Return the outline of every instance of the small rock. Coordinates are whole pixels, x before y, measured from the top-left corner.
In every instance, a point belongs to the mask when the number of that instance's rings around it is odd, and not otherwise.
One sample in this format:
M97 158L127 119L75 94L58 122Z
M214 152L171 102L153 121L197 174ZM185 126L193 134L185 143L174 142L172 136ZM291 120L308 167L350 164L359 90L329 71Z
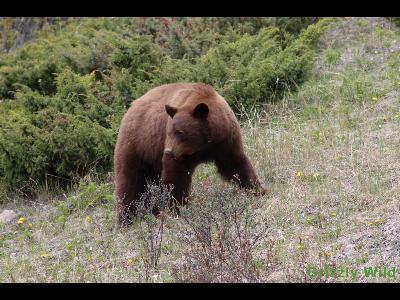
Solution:
M3 223L8 223L17 218L17 214L12 210L4 210L0 215L0 222Z

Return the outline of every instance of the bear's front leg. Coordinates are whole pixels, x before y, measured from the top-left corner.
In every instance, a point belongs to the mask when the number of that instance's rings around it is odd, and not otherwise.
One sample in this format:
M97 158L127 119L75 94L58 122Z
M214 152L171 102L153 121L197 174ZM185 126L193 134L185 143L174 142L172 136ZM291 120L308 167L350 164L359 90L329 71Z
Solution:
M225 150L216 157L215 161L218 171L221 175L225 179L236 183L242 188L246 190L255 190L257 194L264 194L268 191L258 178L255 172L253 167L248 158L243 151L231 151Z
M170 204L170 208L176 211L178 215L180 214L178 206L182 206L187 204L187 197L188 197L194 168L192 163L186 159L176 159L168 155L163 154L162 162L161 183L169 188L172 188Z

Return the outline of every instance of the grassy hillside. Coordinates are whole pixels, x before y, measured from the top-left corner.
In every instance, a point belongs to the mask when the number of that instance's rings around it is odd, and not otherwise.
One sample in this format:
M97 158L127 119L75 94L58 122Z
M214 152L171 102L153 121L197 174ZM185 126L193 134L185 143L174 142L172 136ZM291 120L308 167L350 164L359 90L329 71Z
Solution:
M119 230L116 221L112 174L105 176L86 175L59 196L55 198L44 185L37 185L38 199L27 204L25 199L14 196L1 204L0 209L12 209L18 212L20 218L9 224L0 224L0 282L187 282L399 282L400 230L400 134L400 31L383 18L345 18L332 23L316 44L317 52L308 79L295 91L284 93L278 102L265 103L263 111L252 109L242 110L242 128L246 150L259 175L269 185L270 193L262 197L249 197L219 178L213 165L202 165L196 170L189 207L184 210L181 219L167 213L158 220L142 211L142 217L129 229ZM153 201L162 201L165 197L155 185L147 197ZM382 274L366 276L363 268L376 268L381 268ZM347 271L338 276L339 267Z
M112 171L112 160L117 130L122 116L133 99L140 97L151 88L162 84L179 81L208 83L214 86L227 100L238 114L241 109L262 108L266 103L280 100L286 92L294 90L309 77L315 43L331 20L314 18L84 18L76 20L65 20L65 24L53 32L44 30L37 32L37 37L16 50L0 56L0 183L7 191L34 194L37 185L55 188L64 188L89 173L105 174Z

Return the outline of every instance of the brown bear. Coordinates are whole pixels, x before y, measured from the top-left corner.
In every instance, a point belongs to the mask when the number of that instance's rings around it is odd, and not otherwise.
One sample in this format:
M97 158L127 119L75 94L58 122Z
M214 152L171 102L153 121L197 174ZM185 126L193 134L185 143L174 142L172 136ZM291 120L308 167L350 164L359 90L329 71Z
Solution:
M174 83L160 86L152 89L141 97L134 101L122 120L116 144L114 161L116 190L119 221L120 225L127 225L131 223L131 217L135 212L135 204L142 193L146 192L146 183L160 181L164 185L172 187L171 195L174 203L180 205L186 204L193 172L199 163L212 161L216 164L218 171L225 179L234 181L242 188L260 193L265 191L244 151L239 124L233 112L224 98L217 93L211 86L200 83Z

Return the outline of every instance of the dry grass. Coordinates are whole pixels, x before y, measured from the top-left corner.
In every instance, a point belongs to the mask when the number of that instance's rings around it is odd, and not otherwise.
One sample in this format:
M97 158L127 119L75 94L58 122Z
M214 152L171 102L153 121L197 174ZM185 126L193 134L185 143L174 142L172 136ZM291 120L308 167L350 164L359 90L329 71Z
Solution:
M271 192L260 198L248 198L220 180L213 165L202 165L197 170L193 185L192 207L201 206L187 214L195 224L167 215L162 219L138 220L131 229L120 230L116 225L112 183L84 180L78 188L65 195L66 199L33 202L29 205L20 203L18 199L1 207L16 210L25 217L24 224L0 225L0 282L119 282L224 281L303 282L308 281L343 282L400 282L398 272L392 276L370 278L363 275L363 267L383 267L399 269L400 246L398 238L400 234L400 90L400 34L382 18L347 18L336 23L321 41L320 51L314 67L315 78L302 86L298 93L286 97L281 103L267 106L264 114L253 114L243 126L246 149L261 178L269 184ZM320 270L325 266L340 267L358 271L353 278L349 276L336 277L315 275L307 272L312 266ZM227 210L217 205L222 196L236 209ZM254 247L248 247L259 231L261 226L267 228ZM239 219L228 217L239 207L244 210ZM203 224L209 235L196 235L194 228L201 229ZM202 208L210 213L201 215ZM159 235L162 228L162 241Z

